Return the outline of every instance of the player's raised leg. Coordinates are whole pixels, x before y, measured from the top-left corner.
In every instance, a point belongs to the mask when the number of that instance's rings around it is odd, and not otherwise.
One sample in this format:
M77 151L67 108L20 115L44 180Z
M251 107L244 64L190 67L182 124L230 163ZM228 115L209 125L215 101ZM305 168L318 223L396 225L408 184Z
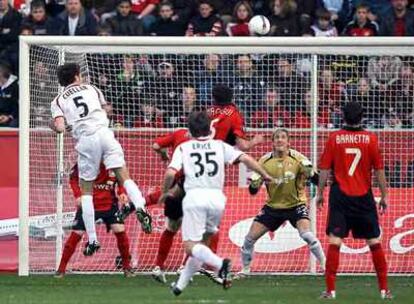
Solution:
M315 257L318 261L323 271L325 271L326 258L321 244L317 237L314 234L311 230L310 225L310 220L306 218L301 218L303 219L298 220L296 224L296 226L299 232L300 237L307 243L310 250Z

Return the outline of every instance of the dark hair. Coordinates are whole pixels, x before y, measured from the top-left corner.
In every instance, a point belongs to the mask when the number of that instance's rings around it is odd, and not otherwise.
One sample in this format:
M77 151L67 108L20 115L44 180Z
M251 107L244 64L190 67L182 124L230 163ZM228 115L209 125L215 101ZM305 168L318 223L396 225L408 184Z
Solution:
M190 132L193 137L199 137L208 136L210 133L210 119L206 111L194 111L189 114L188 121L188 128Z
M117 3L116 6L118 6L123 3L126 2L130 4L131 5L132 5L132 1L130 0L119 0L115 3Z
M199 8L202 4L206 4L208 5L214 10L215 10L215 6L211 0L201 0L199 1L198 2L198 6Z
M10 65L6 62L0 62L0 74L3 78L8 79L11 75L11 69Z
M278 128L280 129L276 129L273 133L272 136L272 140L274 140L275 136L279 133L285 133L287 135L288 139L290 138L290 134L288 130L284 128Z
M33 1L32 1L30 5L30 9L32 10L36 8L41 8L46 9L46 6L44 1L42 0L35 0Z
M369 5L365 3L362 3L358 4L355 8L355 12L359 10L360 9L365 9L369 12L371 11Z
M159 4L159 8L160 10L161 6L168 6L172 9L174 10L174 6L173 3L172 3L169 1L163 1Z
M59 66L57 70L58 81L61 86L67 86L71 84L75 81L75 77L79 75L80 75L80 68L78 64L74 63L66 63L66 64Z
M317 9L315 14L318 20L319 19L331 20L331 13L326 9L322 7L322 8Z
M356 102L352 101L354 102L350 102L346 103L344 107L342 108L344 120L347 125L359 125L363 117L363 109L360 103Z
M246 6L245 7L248 12L247 21L249 21L253 15L253 10L249 2L245 1L238 1L234 7L233 12L232 18L233 17L233 22L239 22L237 14L238 9L242 6Z
M232 90L228 86L220 84L218 84L213 87L212 93L214 101L214 104L221 105L226 105L231 103L232 102L233 94Z

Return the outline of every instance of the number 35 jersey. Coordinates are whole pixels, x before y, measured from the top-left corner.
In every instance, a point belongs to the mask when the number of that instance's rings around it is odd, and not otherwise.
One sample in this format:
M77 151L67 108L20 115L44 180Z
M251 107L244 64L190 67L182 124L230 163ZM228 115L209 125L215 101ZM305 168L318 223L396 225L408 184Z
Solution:
M338 184L342 192L349 196L361 196L367 194L371 187L372 169L379 170L384 169L383 159L380 151L377 137L374 133L366 131L360 128L356 128L345 127L345 128L331 133L325 147L319 163L319 169L326 170L333 169L334 182Z
M95 133L99 129L103 127L108 127L109 123L106 112L102 106L107 104L107 103L101 91L93 85L85 84L74 84L66 87L63 92L54 99L51 105L51 111L53 119L60 117L64 117L68 125L72 127L72 132L75 139L79 139L83 135L90 135Z
M205 189L223 189L225 176L225 164L232 164L238 160L243 153L223 141L207 138L201 138L193 139L179 145L174 152L169 168L179 171L183 169L185 177L184 187L185 191L202 188Z

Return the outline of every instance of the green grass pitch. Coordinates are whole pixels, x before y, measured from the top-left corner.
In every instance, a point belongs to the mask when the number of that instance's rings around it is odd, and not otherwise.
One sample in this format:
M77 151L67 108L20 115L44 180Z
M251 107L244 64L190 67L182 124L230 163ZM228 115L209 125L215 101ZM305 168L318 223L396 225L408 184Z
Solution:
M324 285L322 277L304 276L257 276L234 282L233 287L225 292L220 286L215 285L202 276L196 276L193 283L187 288L181 296L176 297L171 294L168 287L152 280L151 276L140 276L127 279L119 275L69 275L62 279L56 279L51 276L18 277L14 275L0 275L0 304L102 304L135 304L154 303L158 304L169 303L210 303L249 304L270 303L274 304L293 303L307 304L324 302L327 300L319 300L318 296ZM338 277L337 299L329 302L360 304L381 303L376 285L376 277ZM390 286L395 296L394 303L414 303L414 277L390 277ZM176 279L170 275L169 281Z

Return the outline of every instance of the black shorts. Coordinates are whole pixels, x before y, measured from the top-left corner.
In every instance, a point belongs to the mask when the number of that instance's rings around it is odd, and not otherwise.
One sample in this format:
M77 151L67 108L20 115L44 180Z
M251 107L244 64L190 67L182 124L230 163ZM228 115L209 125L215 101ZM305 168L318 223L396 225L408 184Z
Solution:
M366 195L353 197L347 195L342 192L337 184L332 184L329 195L329 208L326 235L332 234L337 237L346 238L351 230L354 238L359 239L368 239L380 237L380 230L376 205L371 189Z
M288 220L292 225L294 227L296 227L296 223L301 219L309 219L309 212L307 206L304 204L288 209L275 209L270 207L266 205L261 209L260 213L256 216L254 220L262 224L267 227L270 231L274 231L278 229L284 222Z
M124 222L117 219L116 215L114 214L118 211L118 207L114 204L111 209L107 211L95 211L95 222L99 220L104 222L106 226L108 233L110 230L110 226L113 224L124 224ZM86 230L82 216L82 212L81 208L78 208L78 209L75 216L74 222L71 229L76 230L84 231Z

